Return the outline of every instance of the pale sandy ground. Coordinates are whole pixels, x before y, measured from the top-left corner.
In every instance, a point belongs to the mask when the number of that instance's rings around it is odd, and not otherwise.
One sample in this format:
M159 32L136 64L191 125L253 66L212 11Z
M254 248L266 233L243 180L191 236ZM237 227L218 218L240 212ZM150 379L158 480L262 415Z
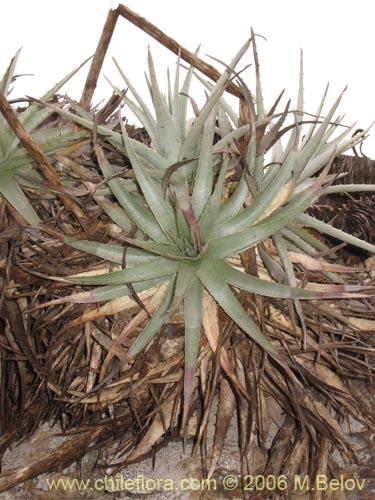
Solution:
M112 480L108 478L105 484L105 471L94 470L94 464L97 456L95 452L83 459L81 466L81 477L85 479L92 479L88 491L64 491L63 487L56 491L50 491L48 485L47 480L72 479L78 477L77 466L73 465L61 472L41 476L0 495L0 500L27 499L63 499L93 498L124 499L128 498L160 500L165 499L176 499L185 500L193 498L200 498L203 488L204 494L203 498L214 499L240 498L240 495L232 495L222 489L222 481L226 474L240 474L237 441L237 427L233 418L233 424L226 440L226 448L218 464L218 473L211 482L202 484L200 469L200 457L191 457L191 444L188 444L184 454L182 440L174 440L157 452L154 467L152 458L147 459L140 463L131 465L117 475ZM3 472L10 468L23 466L31 461L39 453L45 452L46 448L52 449L61 444L63 438L53 436L53 432L58 432L59 428L52 429L45 423L32 438L7 452L3 460ZM211 446L214 428L211 424L208 445ZM99 480L95 485L94 480Z
M200 464L200 457L192 457L190 445L184 454L181 440L172 441L157 452L154 466L151 458L130 466L121 472L122 480L119 475L115 477L116 483L104 479L105 470L99 471L94 466L97 456L95 451L83 459L81 465L81 476L84 480L91 479L91 486L85 491L79 491L76 487L71 491L60 488L56 491L49 490L47 480L72 479L79 477L77 466L73 465L64 471L42 476L14 488L0 495L0 500L90 499L149 499L154 500L175 499L184 500L193 499L221 500L243 498L239 487L233 491L224 488L225 479L232 475L239 476L240 472L237 442L237 426L234 418L229 433L226 439L224 452L211 483L201 483ZM360 459L361 467L355 466L350 469L346 466L340 453L336 452L334 456L336 474L343 474L349 477L366 478L364 490L343 491L342 487L335 491L323 492L322 500L373 500L375 496L375 433L369 431L353 421L347 431ZM14 467L20 467L32 462L34 457L58 446L64 438L54 436L54 432L58 432L59 428L51 429L45 424L30 439L8 450L3 460L3 472ZM308 494L301 491L286 498L295 500L311 500ZM214 425L212 421L209 428L208 449L212 443ZM268 446L271 442L277 428L276 424L270 431ZM264 500L268 499L269 495L265 493ZM245 498L252 498L250 493ZM129 486L126 491L125 484Z

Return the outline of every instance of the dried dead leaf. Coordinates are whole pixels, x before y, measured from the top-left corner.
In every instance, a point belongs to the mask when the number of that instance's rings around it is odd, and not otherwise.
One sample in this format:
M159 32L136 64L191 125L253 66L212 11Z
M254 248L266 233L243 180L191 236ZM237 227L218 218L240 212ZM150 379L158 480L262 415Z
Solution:
M369 320L364 318L356 317L348 317L349 324L359 330L366 331L375 331L375 320Z
M287 202L290 196L294 190L296 181L294 177L291 180L287 182L281 190L266 209L262 215L256 220L256 224L266 218Z
M170 427L172 422L172 415L175 414L176 407L175 406L175 400L177 393L177 389L175 389L168 398L164 400L160 407L160 411L156 415L154 420L141 441L127 457L125 463L128 464L138 461L142 457L146 456L151 451L153 447L160 439ZM161 411L163 415L163 419L160 415Z
M332 264L328 262L319 260L305 254L290 251L288 252L291 262L301 264L306 270L315 271L321 271L343 273L348 273L359 272L364 271L364 268L354 267L350 267L342 265L336 264Z
M215 438L212 455L212 458L208 474L208 478L212 477L219 459L223 451L225 438L232 418L235 407L235 399L234 394L227 380L223 378L220 384L220 391L219 404L216 419L216 427Z

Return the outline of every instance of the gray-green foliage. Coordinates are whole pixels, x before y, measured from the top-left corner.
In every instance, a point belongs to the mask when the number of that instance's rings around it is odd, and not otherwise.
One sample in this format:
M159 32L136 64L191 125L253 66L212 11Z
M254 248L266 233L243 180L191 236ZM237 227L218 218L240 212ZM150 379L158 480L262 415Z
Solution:
M32 166L32 160L9 125L4 116L0 112L0 192L4 197L22 216L28 223L33 225L41 222L37 213L24 194L20 186L31 183L23 174L29 174ZM48 128L42 127L54 111L50 108L34 102L17 114L17 118L25 130L30 134L31 138L45 154L52 153L64 147L72 141L81 138L84 134L80 132L73 131L70 126ZM19 55L18 51L16 55L12 60L0 83L0 92L7 98L11 91L11 85L15 78L14 73ZM60 88L79 70L80 66L60 81L41 98L46 101L53 97ZM38 173L34 171L33 175L37 177Z
M245 332L268 353L285 366L287 362L278 354L277 347L266 338L239 302L234 290L239 289L270 297L292 299L303 324L299 300L307 299L348 296L353 289L333 285L323 286L319 292L298 288L289 250L312 256L326 247L303 228L304 223L312 225L303 213L330 185L329 165L334 155L343 152L362 139L365 135L350 137L351 128L340 129L339 120L333 121L342 95L335 102L324 119L320 117L325 96L319 108L316 119L306 118L303 109L303 73L301 68L300 87L296 109L291 112L289 103L282 111L265 112L255 49L256 89L254 98L242 80L237 80L243 91L251 122L243 125L223 99L223 94L236 66L253 42L249 39L235 56L215 85L205 84L209 91L208 98L191 127L187 126L188 96L194 70L190 68L181 84L181 68L178 62L174 84L169 85L166 97L160 91L151 55L148 59L149 71L148 80L153 109L149 108L121 70L123 78L133 97L126 94L124 101L145 127L152 141L152 148L129 137L123 125L121 133L99 126L97 132L129 158L133 170L128 179L119 179L98 143L95 147L98 162L117 205L102 196L96 199L122 228L137 227L136 236L124 238L129 246L126 253L127 268L104 275L67 279L71 282L100 287L59 301L96 302L129 294L128 283L143 290L163 282L167 284L164 296L155 312L129 350L128 357L136 357L180 305L185 309L185 418L187 414L198 350L199 336L204 313L203 298L208 293L239 326ZM118 264L123 262L123 247L66 238L66 244ZM271 278L262 279L246 274L233 258L251 248L256 248ZM82 112L80 116L57 110L65 116L93 130L95 123ZM341 238L373 252L374 247L349 235ZM268 255L263 242L272 238L277 256ZM240 175L235 182L228 182L228 178L240 164ZM329 232L331 228L320 222L315 222L323 232ZM286 119L294 115L294 125L286 125ZM306 132L302 123L305 119L311 123ZM278 273L280 283L271 279ZM221 138L214 144L214 133ZM327 273L330 278L338 279L333 273Z

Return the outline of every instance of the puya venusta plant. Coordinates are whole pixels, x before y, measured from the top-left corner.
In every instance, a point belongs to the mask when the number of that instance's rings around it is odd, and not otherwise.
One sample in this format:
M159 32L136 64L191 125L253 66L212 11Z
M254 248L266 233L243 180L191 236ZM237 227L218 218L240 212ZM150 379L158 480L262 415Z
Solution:
M96 200L113 220L129 233L122 246L64 237L64 241L72 247L97 256L123 268L105 274L54 279L98 287L94 289L51 301L44 305L68 302L94 303L155 289L150 300L139 313L139 322L146 320L145 326L127 352L124 362L129 362L146 346L178 308L182 308L185 320L185 363L183 425L187 423L202 325L206 313L205 300L214 300L232 320L291 376L290 361L279 352L277 345L266 338L238 300L236 289L270 297L292 299L302 322L301 300L366 296L366 288L341 284L337 273L349 269L315 258L315 254L327 248L305 229L306 217L303 212L330 189L329 167L335 155L344 151L363 139L366 133L349 138L350 128L335 136L341 119L333 120L341 95L324 118L320 118L322 103L315 118L304 118L302 71L296 111L289 112L290 103L279 114L275 104L267 114L264 109L254 37L248 40L225 69L215 85L206 84L210 94L192 125L187 126L187 109L193 68L189 69L181 85L181 68L178 61L174 83L169 85L166 98L160 90L151 54L148 58L148 82L153 110L149 108L122 71L125 83L133 95L133 100L126 94L123 99L145 127L152 141L152 148L130 138L121 119L121 133L105 127L95 127L94 121L77 106L75 115L61 109L55 110L86 127L93 129L128 157L133 170L119 179L98 141L94 146L99 166L117 203L96 192ZM292 262L298 262L308 267L314 264L332 280L332 285L315 284L315 290L299 287ZM243 92L249 118L248 123L242 123L222 98L225 88L236 77ZM255 98L234 69L253 42L256 73ZM269 275L264 279L246 274L237 256L255 247ZM374 247L347 234L343 239L374 252ZM272 239L276 254L269 254L264 243ZM312 123L303 138L301 132L305 120ZM286 125L286 118L292 114L295 118L293 125ZM103 366L107 367L113 353L111 349ZM328 232L328 228L315 221L321 230ZM289 139L283 147L282 138L289 134ZM271 162L266 154L272 149Z
M29 224L36 225L41 222L39 216L25 195L21 186L26 186L36 189L41 187L40 179L43 183L43 177L35 167L32 158L12 129L4 115L0 112L0 193L24 219ZM43 154L50 154L63 149L87 135L84 130L77 131L72 129L71 124L60 127L49 127L45 125L49 118L54 113L52 109L27 99L30 103L26 108L16 113L18 122L27 135L30 142L36 144ZM20 52L19 50L10 63L0 83L0 92L6 99L12 91L11 86L16 77L14 73ZM42 97L42 101L47 101L55 96L60 89L69 79L73 77L86 61L61 80Z

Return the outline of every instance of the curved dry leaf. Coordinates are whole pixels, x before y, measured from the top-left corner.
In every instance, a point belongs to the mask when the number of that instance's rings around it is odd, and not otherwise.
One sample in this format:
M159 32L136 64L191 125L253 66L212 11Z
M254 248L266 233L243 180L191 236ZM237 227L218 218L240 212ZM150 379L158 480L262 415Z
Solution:
M206 292L203 299L203 311L202 322L204 330L206 336L210 346L213 352L216 352L219 335L219 327L218 308L217 304L213 298Z
M325 383L331 386L347 396L350 400L352 397L346 386L343 383L341 378L335 373L326 366L320 363L318 369L319 375L323 378Z
M100 364L102 349L101 345L93 341L92 349L90 355L89 371L87 379L86 388L86 392L90 392L94 385L97 378L97 375L100 368Z
M308 396L304 396L299 403L310 412L311 412L314 423L314 427L323 435L340 443L346 451L350 453L351 449L351 445L346 433L342 429L337 421L324 404L315 400L313 403Z
M153 447L160 439L170 427L172 422L172 415L176 413L175 399L178 391L175 389L168 398L164 400L160 407L159 411L156 415L154 420L142 440L131 452L126 459L125 463L126 465L137 461L148 454L152 449ZM164 414L162 419L160 415L161 411Z
M81 316L70 322L61 330L61 333L73 327L81 324L87 321L93 321L101 317L109 315L113 315L121 312L135 307L136 305L133 298L126 296L113 299L107 302L102 306L89 311L84 312ZM158 287L153 288L145 291L138 294L142 301L148 298L149 296L154 294ZM159 287L166 287L166 285L164 284Z
M209 293L205 292L203 300L203 312L202 321L203 329L209 344L213 352L216 352L218 347L219 331L220 331L218 314L218 306L216 302ZM237 377L232 363L224 347L222 345L220 352L220 362L223 369L238 390L246 398L250 398L246 390Z
M266 218L287 202L290 196L293 192L295 187L296 181L294 177L289 181L288 181L277 195L272 201L262 214L254 223L258 223Z
M313 271L322 271L342 273L349 273L356 272L356 273L364 271L364 268L356 267L350 267L342 265L328 263L330 262L320 261L310 256L301 253L291 252L288 252L291 262L301 264L305 269Z
M375 320L369 320L364 318L356 317L347 317L349 324L359 330L366 331L375 331Z
M123 328L120 334L113 343L102 365L100 373L100 379L103 379L106 372L107 372L109 364L115 355L118 348L120 348L122 343L133 329L140 325L144 321L147 319L148 315L145 309L141 309L137 315ZM161 286L156 290L147 303L146 308L149 314L151 314L157 309L161 302L165 294L166 286Z
M220 391L219 404L216 419L216 427L215 438L210 467L208 474L208 480L212 477L219 459L223 451L225 438L232 418L235 407L235 396L227 380L222 377L220 384Z

